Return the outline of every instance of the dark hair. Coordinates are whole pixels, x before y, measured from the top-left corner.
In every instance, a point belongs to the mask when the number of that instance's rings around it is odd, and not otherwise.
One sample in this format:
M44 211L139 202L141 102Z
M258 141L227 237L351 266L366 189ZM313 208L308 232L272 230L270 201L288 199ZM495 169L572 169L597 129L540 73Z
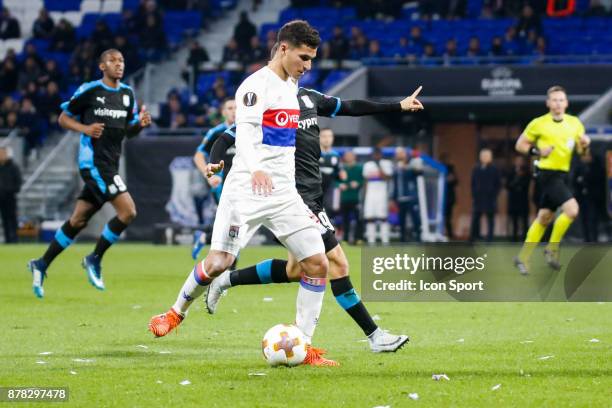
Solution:
M317 48L320 44L321 40L318 31L308 24L310 23L303 20L293 20L283 25L281 29L279 30L277 38L277 43L283 42L287 42L293 47L299 47L303 44L311 48Z
M112 49L108 49L102 52L99 58L99 63L100 63L104 62L107 56L113 53L117 53L121 54L121 53L118 49L110 48Z
M567 94L566 90L562 86L556 85L551 87L547 90L547 96L550 96L552 93L557 92L562 92L566 94Z
M225 108L226 104L231 101L235 101L235 98L233 97L228 97L226 98L222 101L222 102L220 106L223 108Z

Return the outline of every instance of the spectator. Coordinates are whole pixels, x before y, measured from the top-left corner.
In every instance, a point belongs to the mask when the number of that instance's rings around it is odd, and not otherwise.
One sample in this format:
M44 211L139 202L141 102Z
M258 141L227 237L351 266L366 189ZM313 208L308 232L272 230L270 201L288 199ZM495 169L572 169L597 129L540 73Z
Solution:
M12 16L9 10L5 7L2 8L2 13L0 17L0 39L7 40L5 39L21 38L21 33L20 26L18 20Z
M158 8L155 0L141 0L140 4L137 10L136 17L137 26L139 31L148 26L149 17L153 17L156 25L156 29L163 29L161 22L162 20L162 14Z
M3 99L2 104L0 107L0 114L2 117L4 122L6 123L7 121L7 117L10 112L16 112L18 109L18 105L15 101L10 95L6 95ZM9 128L15 128L13 127L15 126L11 127ZM5 126L8 127L10 126Z
M49 39L52 37L55 26L54 21L50 17L47 10L43 7L39 12L37 19L33 22L32 33L34 38L41 39Z
M144 53L145 59L150 60L155 60L161 57L161 55L167 48L167 40L163 28L154 14L149 14L146 18L144 27L140 30L140 46Z
M426 43L425 39L423 38L422 33L421 27L415 25L411 28L409 41L408 46L413 50L415 54L421 54Z
M41 77L39 77L37 82L40 86L44 87L51 81L57 84L61 84L63 79L63 74L57 65L56 61L52 59L46 60L45 68L44 72Z
M248 51L250 43L252 37L257 35L257 30L255 26L249 19L246 11L242 11L240 14L240 20L236 26L234 32L233 39L236 41L238 49L242 51Z
M598 242L598 226L601 220L607 219L606 209L605 205L606 199L605 189L602 188L606 183L604 166L597 160L595 160L589 150L580 157L573 174L573 181L575 196L580 206L580 211L579 216L581 223L583 234L584 242Z
M37 49L35 45L31 43L27 43L24 49L24 54L22 58L25 60L25 59L30 58L34 59L39 69L43 69L45 65L45 63L42 57L38 54Z
M367 38L363 35L359 35L354 43L351 48L350 56L352 60L360 60L367 57L369 52L368 47L368 42Z
M0 70L0 92L4 94L8 94L12 93L16 91L19 78L19 73L14 61L10 59L5 59Z
M44 91L40 97L37 106L40 113L49 124L55 126L60 112L60 105L62 101L59 91L59 87L57 83L53 81L47 83Z
M478 37L470 37L468 48L466 54L469 57L480 57L482 54L480 46L480 41Z
M377 224L380 225L380 237L383 244L388 244L390 239L389 233L388 212L388 201L389 197L388 182L393 177L393 165L390 160L383 159L382 152L379 148L375 148L372 155L372 159L364 164L363 170L363 174L365 181L365 191L363 215L366 225L366 237L369 245L375 244L377 235Z
M51 39L51 49L55 51L62 52L71 52L75 49L76 39L75 29L69 21L65 19L61 19L56 26L53 32Z
M41 127L40 118L31 99L27 97L24 97L21 103L21 107L19 113L18 125L23 133L24 141L24 167L32 159L37 159L37 149L40 145L41 140L43 136Z
M501 37L497 36L495 36L492 40L491 46L489 52L489 56L500 57L505 55L505 51L503 45L503 41Z
M442 154L440 160L446 167L447 171L445 183L445 191L444 214L447 237L450 241L454 238L453 227L452 220L453 222L453 210L456 203L456 188L458 184L458 179L455 170L454 164L451 163L447 154Z
M232 61L237 62L241 62L244 54L240 52L239 47L238 49L238 44L235 39L232 38L224 48L223 53L223 62L227 62Z
M507 55L515 55L520 53L521 49L520 45L516 37L516 28L510 25L506 30L503 41L503 48Z
M339 26L335 26L333 29L333 37L329 40L330 52L329 58L334 60L339 61L343 60L347 58L349 53L349 41L344 35L342 28Z
M346 173L347 178L338 185L341 192L340 203L340 209L342 217L343 227L343 239L353 244L362 239L362 222L359 209L360 192L364 182L362 166L356 162L356 155L351 151L347 151L343 157L343 168ZM355 221L355 227L351 235L351 220Z
M337 181L347 178L345 173L340 171L340 156L333 148L334 134L331 128L324 128L320 130L319 140L321 153L320 154L319 165L321 177L321 185L323 196L323 206L328 215L332 217L337 209L333 206L335 186Z
M20 171L17 165L11 160L5 147L0 147L0 210L4 234L4 243L13 243L17 242L17 229L18 225L17 218L17 194L21 187L22 180Z
M445 52L443 55L444 63L444 65L451 65L452 61L452 59L456 58L458 56L457 47L457 43L456 39L452 38L453 39L449 39L446 43Z
M422 170L422 159L418 158L414 159L409 162L408 155L405 148L397 147L395 154L395 167L393 175L393 204L398 208L399 212L400 242L416 241L420 243L421 237L421 223L419 209L417 182L417 176ZM410 239L406 233L406 225L408 216L410 216L412 221L412 235Z
M95 45L95 49L94 54L97 56L101 54L105 50L112 47L113 41L113 34L108 25L105 21L100 19L101 20L96 21L94 29L90 37L91 42Z
M139 27L138 18L134 15L134 11L126 7L122 12L121 18L121 22L119 26L119 33L128 36L133 36L137 35Z
M167 103L162 106L159 118L157 122L159 127L176 127L177 119L176 121L176 116L183 113L183 109L178 95L174 93L170 93L168 97Z
M480 238L480 221L482 214L486 215L488 225L487 242L491 242L493 237L495 222L495 215L497 202L497 198L501 184L501 179L498 170L492 163L493 156L491 150L485 148L480 151L479 158L479 164L476 165L472 173L471 187L473 203L472 225L471 226L470 239L471 243Z
M41 75L41 70L33 57L28 57L25 61L22 69L19 76L18 88L22 90L26 88L27 84L30 82L36 82Z
M139 64L139 59L138 54L134 46L130 43L125 35L119 34L114 39L114 48L120 51L124 58L125 64L125 68L126 72L130 72L135 71Z
M251 38L250 49L248 59L248 63L260 63L265 62L270 58L270 54L266 48L262 45L258 36L254 36Z
M518 21L516 26L516 30L519 37L526 38L529 32L533 30L538 34L540 34L542 29L540 18L537 14L535 14L533 9L530 5L526 4L522 9L521 16Z
M26 98L30 100L34 106L37 106L39 99L40 95L39 88L36 81L31 81L26 84L26 85L24 89L22 90L22 94L23 98Z
M531 178L528 166L523 156L517 156L514 160L514 164L507 178L507 182L506 187L508 191L508 214L510 218L512 226L512 242L523 241L525 235L528 229L529 207L529 189Z
M383 55L378 40L371 40L369 44L367 58L379 58L383 57Z
M434 45L430 43L427 43L424 48L423 55L421 58L421 64L426 65L438 65L439 63L440 62L436 59L438 58Z

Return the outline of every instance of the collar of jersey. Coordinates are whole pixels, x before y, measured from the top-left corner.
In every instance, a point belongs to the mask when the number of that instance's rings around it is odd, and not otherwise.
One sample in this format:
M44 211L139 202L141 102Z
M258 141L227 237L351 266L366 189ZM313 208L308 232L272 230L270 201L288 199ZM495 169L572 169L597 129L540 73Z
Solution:
M122 88L121 83L120 83L118 88L113 88L105 84L102 79L101 79L96 82L99 84L105 89L112 92L117 92Z

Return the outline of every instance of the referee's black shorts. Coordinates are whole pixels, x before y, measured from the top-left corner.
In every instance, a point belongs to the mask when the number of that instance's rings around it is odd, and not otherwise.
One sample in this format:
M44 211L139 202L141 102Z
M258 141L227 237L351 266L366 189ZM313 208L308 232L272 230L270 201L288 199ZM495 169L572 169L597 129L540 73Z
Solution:
M538 169L536 176L536 191L539 196L538 199L538 208L548 209L554 212L559 207L574 196L569 185L569 181L568 172L562 171L548 170Z

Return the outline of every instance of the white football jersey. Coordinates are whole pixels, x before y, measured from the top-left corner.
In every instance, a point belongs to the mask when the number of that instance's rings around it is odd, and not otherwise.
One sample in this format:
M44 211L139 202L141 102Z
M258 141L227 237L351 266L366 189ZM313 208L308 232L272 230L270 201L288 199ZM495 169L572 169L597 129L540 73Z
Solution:
M295 140L300 111L297 96L298 86L290 77L285 82L267 66L257 71L244 80L238 89L235 97L237 106L236 117L236 123L238 127L243 123L249 123L255 126L254 134L242 134L237 127L236 138L236 155L233 160L232 170L228 176L224 189L240 192L251 191L251 175L245 157L245 153L238 142L238 138L248 138L248 142L252 144L260 160L258 169L266 172L271 177L274 188L274 196L289 188L295 189Z

